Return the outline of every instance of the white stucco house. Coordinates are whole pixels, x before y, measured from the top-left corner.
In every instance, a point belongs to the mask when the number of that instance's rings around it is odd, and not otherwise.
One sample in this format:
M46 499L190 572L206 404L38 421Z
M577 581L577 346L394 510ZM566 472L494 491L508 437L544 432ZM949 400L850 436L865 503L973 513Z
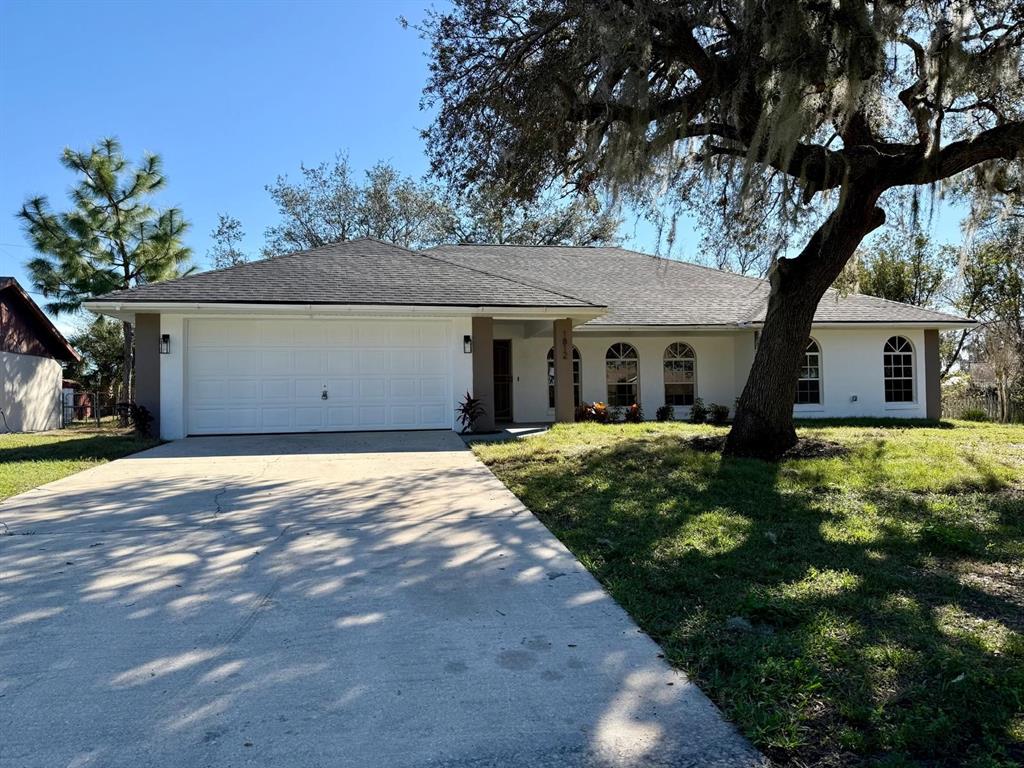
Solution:
M686 418L695 398L732 407L747 380L766 306L767 282L618 248L450 245L417 252L372 239L362 239L109 294L87 304L90 309L136 323L137 400L158 416L161 436L363 430L455 428L455 407L467 390L482 399L488 410L487 422L571 421L578 401L641 404L648 419L663 404L673 404L677 418ZM795 410L800 417L939 417L938 332L972 325L964 318L860 295L828 293L819 306L805 356Z
M64 337L13 277L0 277L0 415L0 433L6 429L15 432L42 431L61 427L62 399L63 363L79 360L79 356Z

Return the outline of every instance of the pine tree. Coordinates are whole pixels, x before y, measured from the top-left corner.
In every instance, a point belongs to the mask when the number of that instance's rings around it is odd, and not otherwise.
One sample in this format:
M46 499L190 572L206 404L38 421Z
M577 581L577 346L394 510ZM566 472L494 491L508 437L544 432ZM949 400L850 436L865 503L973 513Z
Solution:
M118 140L108 137L87 151L64 150L60 162L79 178L70 193L72 209L55 213L44 196L29 198L17 214L38 255L26 264L36 289L50 300L45 307L56 314L79 311L84 301L111 291L180 276L191 251L180 240L189 226L178 209L156 210L149 201L166 183L160 156L147 153L136 167L125 158ZM131 323L123 322L123 396L130 397L132 382L133 336Z

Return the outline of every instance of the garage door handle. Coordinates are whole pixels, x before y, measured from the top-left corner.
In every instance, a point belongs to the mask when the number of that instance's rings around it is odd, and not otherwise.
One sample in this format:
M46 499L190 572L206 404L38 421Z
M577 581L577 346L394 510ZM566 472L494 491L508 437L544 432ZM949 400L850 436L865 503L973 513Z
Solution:
M328 392L326 388L322 390L321 399L323 400L327 400L328 398Z

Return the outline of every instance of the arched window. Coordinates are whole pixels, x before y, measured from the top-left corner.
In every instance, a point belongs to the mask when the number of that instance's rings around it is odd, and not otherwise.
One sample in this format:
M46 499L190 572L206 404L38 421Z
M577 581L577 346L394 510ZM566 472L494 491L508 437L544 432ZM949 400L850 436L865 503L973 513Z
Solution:
M909 341L901 336L893 336L885 342L883 358L885 402L914 402L914 372L913 349Z
M574 405L579 406L581 399L581 357L577 348L573 345L572 356L572 372ZM548 396L549 408L555 408L555 355L553 347L547 352Z
M617 343L610 346L606 354L606 368L607 404L613 406L628 406L639 402L639 382L638 353L632 345L625 343Z
M795 404L821 404L821 354L819 344L811 338L805 350L803 361L801 365L796 395Z
M675 406L692 406L696 395L696 378L695 355L694 350L687 344L679 342L674 342L667 347L664 354L664 370L665 404Z

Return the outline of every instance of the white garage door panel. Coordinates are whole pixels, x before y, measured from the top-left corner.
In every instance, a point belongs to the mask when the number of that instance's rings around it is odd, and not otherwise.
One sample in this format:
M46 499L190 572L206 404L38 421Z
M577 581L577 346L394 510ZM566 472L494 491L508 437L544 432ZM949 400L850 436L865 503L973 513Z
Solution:
M187 328L188 433L207 434L374 429L447 428L451 426L450 323L441 321L267 320L190 320Z

